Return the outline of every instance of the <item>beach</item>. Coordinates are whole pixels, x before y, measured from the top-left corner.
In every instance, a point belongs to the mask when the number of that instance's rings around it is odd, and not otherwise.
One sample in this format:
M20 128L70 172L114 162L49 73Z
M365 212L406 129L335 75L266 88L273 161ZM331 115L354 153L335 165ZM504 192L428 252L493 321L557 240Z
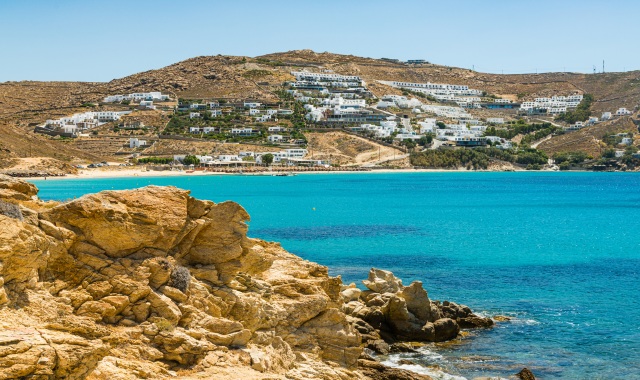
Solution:
M409 173L430 172L435 173L458 172L494 172L497 170L482 170L450 169L392 169L344 168L332 168L325 170L317 170L309 168L272 168L272 171L264 167L262 171L251 170L251 171L235 169L209 170L148 170L144 168L118 167L109 167L107 168L85 169L80 169L77 174L67 174L63 176L57 176L45 177L48 179L75 179L145 177L169 177L186 176L190 177L203 176L238 175L270 176L277 175L281 175L289 173L297 175L302 174L332 174L377 173Z

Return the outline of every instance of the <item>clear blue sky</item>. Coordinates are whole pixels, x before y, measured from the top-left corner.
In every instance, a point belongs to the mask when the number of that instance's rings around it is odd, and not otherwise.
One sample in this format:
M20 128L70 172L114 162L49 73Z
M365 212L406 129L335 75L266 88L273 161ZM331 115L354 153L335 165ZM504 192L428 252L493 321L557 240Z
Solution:
M12 80L51 80L106 81L142 71L158 68L195 56L224 54L253 56L296 49L310 49L378 58L425 59L434 63L475 69L483 72L510 73L560 71L592 72L594 64L600 72L604 58L607 72L640 69L640 1L636 0L492 0L423 1L334 0L262 1L246 0L203 1L39 0L0 0L0 51L0 82Z

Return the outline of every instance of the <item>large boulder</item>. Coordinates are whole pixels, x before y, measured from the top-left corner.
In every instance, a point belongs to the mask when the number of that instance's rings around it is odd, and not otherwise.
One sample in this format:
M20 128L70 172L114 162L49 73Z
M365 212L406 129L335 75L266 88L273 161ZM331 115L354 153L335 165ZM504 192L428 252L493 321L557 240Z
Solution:
M128 256L141 250L148 255L164 255L181 240L187 231L187 203L189 199L189 191L168 187L149 186L135 191L107 191L96 194L87 195L70 202L62 204L42 214L42 218L54 224L76 232L81 237L80 241L94 246L108 257L118 258ZM79 251L86 247L72 247L70 251Z
M5 199L21 201L36 199L38 191L36 186L28 182L5 175L0 174L0 199Z
M362 281L365 286L372 291L378 293L396 293L403 288L401 280L394 276L392 272L384 270L372 268L369 273L368 279Z
M421 281L414 281L409 286L404 288L400 293L406 302L407 308L410 312L422 321L427 322L432 322L436 319L431 309L431 302L428 297L427 293L424 289Z

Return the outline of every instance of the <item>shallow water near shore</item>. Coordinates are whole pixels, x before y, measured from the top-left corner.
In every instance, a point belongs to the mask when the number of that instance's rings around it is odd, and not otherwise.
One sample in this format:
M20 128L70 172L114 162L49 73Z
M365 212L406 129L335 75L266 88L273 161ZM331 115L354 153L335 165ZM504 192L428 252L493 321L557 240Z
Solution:
M64 200L101 190L128 189L149 185L172 185L191 190L193 196L214 201L235 200L244 206L251 216L249 236L278 241L291 252L328 266L332 275L341 275L345 283L365 279L370 267L390 269L407 284L414 280L422 281L431 298L462 303L487 316L499 314L515 317L511 322L498 323L494 329L473 331L459 342L425 346L420 353L402 356L420 365L437 365L446 373L465 377L514 375L525 365L543 379L636 379L640 370L640 174L629 173L521 173L418 173L298 175L294 177L232 176L82 179L36 181L42 199ZM389 358L390 363L397 362L398 356Z

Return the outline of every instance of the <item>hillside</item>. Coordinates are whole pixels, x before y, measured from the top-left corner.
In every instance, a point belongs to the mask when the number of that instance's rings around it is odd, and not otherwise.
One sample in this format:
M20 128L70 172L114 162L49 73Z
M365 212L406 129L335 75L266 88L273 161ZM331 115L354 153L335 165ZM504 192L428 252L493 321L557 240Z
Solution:
M600 158L605 148L601 142L602 138L606 135L610 135L620 133L637 132L638 128L632 121L631 117L624 117L584 128L580 130L556 136L549 140L541 142L538 148L551 156L555 153L578 151L582 151L595 158Z
M510 75L481 73L466 69L429 64L411 66L377 59L327 53L318 53L308 50L298 50L282 53L269 54L260 57L208 56L196 57L156 70L151 70L103 83L59 82L12 82L0 83L0 120L21 113L50 113L80 106L83 102L99 102L105 95L144 91L163 91L178 97L195 98L216 97L234 99L249 99L278 100L272 92L284 81L293 79L289 72L295 69L324 67L339 73L360 75L378 96L391 90L386 86L377 84L377 80L389 80L465 84L497 95L527 98L580 91L593 94L595 99L594 111L609 110L622 106L632 108L640 103L640 71L601 74L553 73Z
M286 64L290 66L299 65L321 66L343 74L359 75L370 84L378 80L462 84L498 95L528 98L566 94L577 91L593 94L595 99L594 111L615 111L618 107L632 108L640 103L640 71L632 71L624 73L586 74L572 73L550 73L507 75L483 73L465 69L432 64L408 65L375 59L328 53L316 53L306 50L269 54L261 57ZM383 86L385 90L389 87Z
M110 143L103 143L107 149L98 149L100 144L59 141L32 133L34 125L50 119L88 110L81 105L94 104L93 110L108 109L97 105L106 95L147 91L161 91L177 98L201 99L210 98L224 98L230 100L256 99L265 102L276 102L278 98L274 93L284 81L293 79L289 71L304 69L328 69L343 74L359 75L366 81L370 90L378 96L399 91L377 82L384 80L462 84L507 98L525 100L538 96L550 96L556 94L567 94L577 91L593 94L595 101L591 109L596 116L603 111L614 111L620 107L635 108L640 102L640 71L600 74L554 73L514 75L501 75L476 72L466 69L429 64L409 65L377 59L327 53L318 53L308 50L297 50L258 57L210 56L195 57L157 70L148 71L103 83L61 82L12 82L0 83L0 133L3 137L0 143L0 166L5 167L14 159L20 157L52 157L70 163L80 160L98 161L111 157L120 148ZM556 143L570 145L571 138L568 133ZM554 143L555 138L540 147L546 149ZM570 150L582 149L582 144L578 144ZM157 120L167 120L165 114Z

